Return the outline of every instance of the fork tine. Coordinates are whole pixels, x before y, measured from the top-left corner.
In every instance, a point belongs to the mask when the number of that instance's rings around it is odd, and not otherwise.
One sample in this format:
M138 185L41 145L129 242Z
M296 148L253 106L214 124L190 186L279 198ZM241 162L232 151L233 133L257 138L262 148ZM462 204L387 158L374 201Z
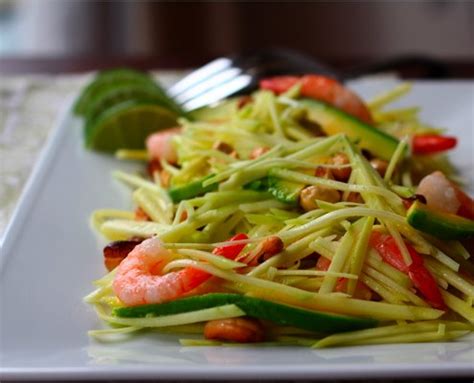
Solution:
M188 101L181 105L186 111L190 111L206 105L209 105L213 103L221 100L241 90L246 87L252 83L252 76L247 74L242 74L237 77L227 82L222 83L218 86L210 89L206 92L202 93L198 96Z
M192 86L201 82L207 78L228 68L232 66L232 60L228 58L219 58L214 60L200 68L194 71L180 81L175 84L166 91L171 97L175 97L184 91Z
M175 97L176 101L181 104L185 103L193 98L197 97L201 94L232 80L241 74L242 70L234 67L231 67L220 72L211 77L209 77L202 81L187 89Z

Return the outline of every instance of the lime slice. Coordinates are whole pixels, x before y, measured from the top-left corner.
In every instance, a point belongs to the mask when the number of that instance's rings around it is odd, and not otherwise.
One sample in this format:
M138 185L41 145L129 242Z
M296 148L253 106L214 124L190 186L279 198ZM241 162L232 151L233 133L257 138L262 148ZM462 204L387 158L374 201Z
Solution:
M100 93L108 89L127 84L141 83L142 84L155 85L159 93L160 91L165 98L166 96L164 90L159 85L155 83L151 77L144 73L127 69L117 69L102 72L98 74L96 78L84 89L74 106L74 113L77 115L84 115L89 103Z
M180 115L180 111L173 108L174 106L169 103L167 98L164 98L154 85L139 83L125 83L127 84L120 85L110 88L106 88L99 92L87 105L85 111L86 121L92 121L104 111L118 104L128 100L133 100L148 101L172 110Z
M108 152L114 152L119 149L139 149L144 148L146 137L152 133L163 129L172 127L176 125L177 114L172 112L168 109L150 102L145 101L129 100L116 105L100 114L97 118L86 126L85 133L86 146L91 149Z

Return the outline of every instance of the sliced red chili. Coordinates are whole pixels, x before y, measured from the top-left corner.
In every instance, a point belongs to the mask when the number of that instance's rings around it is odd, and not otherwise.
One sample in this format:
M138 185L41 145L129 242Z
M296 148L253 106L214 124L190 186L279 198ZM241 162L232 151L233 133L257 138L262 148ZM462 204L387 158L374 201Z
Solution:
M356 287L353 297L357 299L370 300L372 296L371 290L362 282L358 281ZM322 256L321 255L316 264L316 270L323 271L327 271L332 261ZM339 278L336 285L335 291L340 292L345 292L347 287L348 279L346 278Z
M461 216L469 219L474 220L474 199L473 199L468 195L462 191L459 187L455 186L456 196L460 202L461 204L457 212L457 214Z
M414 154L432 154L448 150L454 148L457 144L457 140L455 137L438 135L434 134L424 134L422 135L415 135L412 140L412 150Z
M247 244L237 244L233 245L229 244L230 245L225 245L220 247L216 247L213 251L213 254L218 255L224 256L226 258L231 259L235 259L243 249L246 245ZM243 233L239 233L229 239L229 241L236 241L248 239L247 235Z
M223 246L217 247L213 250L213 254L222 256L229 259L235 259L242 250L247 244L241 244L229 245L231 244ZM193 289L198 286L205 282L212 277L212 275L203 270L197 269L190 267L193 271L189 276L190 281L190 285ZM247 234L239 233L229 239L228 241L236 241L248 239Z
M393 237L376 231L371 233L370 244L377 251L384 261L398 270L407 274L415 286L432 307L442 310L447 309L435 279L429 271L424 265L423 258L413 247L408 244L406 246L413 262L408 266L404 260L400 250Z
M408 274L414 285L426 299L431 306L441 310L445 310L446 306L436 282L432 275L424 265L410 265L409 269Z
M328 270L331 263L331 260L323 256L320 256L316 264L316 270L322 271L326 271Z

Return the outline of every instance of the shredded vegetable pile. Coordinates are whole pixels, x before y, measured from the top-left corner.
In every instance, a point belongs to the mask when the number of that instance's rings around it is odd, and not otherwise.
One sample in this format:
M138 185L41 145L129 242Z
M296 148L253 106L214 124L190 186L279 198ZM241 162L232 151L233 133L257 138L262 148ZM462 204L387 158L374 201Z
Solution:
M456 184L459 180L441 148L430 149L429 138L440 141L443 132L419 121L419 108L389 109L389 104L411 90L406 83L365 103L370 121L363 121L352 111L333 102L310 95L299 81L277 91L268 85L249 96L227 100L214 107L207 107L179 120L179 129L159 132L147 140L148 151L121 149L115 154L123 160L144 160L143 173L113 172L115 178L131 188L135 211L105 209L93 212L92 227L111 243L104 248L104 259L109 273L94 283L97 289L85 298L110 328L89 331L91 336L101 340L114 340L150 330L180 334L182 345L220 345L228 342L310 346L319 348L333 346L441 341L459 338L474 331L474 268L466 242L472 239L472 201ZM423 192L423 184L438 176L441 187L456 190L459 202L454 212L436 208L436 197Z

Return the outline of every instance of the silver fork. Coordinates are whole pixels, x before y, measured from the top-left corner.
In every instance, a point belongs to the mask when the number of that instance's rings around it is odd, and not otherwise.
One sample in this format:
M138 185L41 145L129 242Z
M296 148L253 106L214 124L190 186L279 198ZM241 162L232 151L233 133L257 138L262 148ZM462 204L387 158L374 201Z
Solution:
M245 54L234 57L224 57L214 60L191 73L168 89L167 93L186 111L190 111L206 105L212 104L232 95L255 89L258 85L259 80L267 76L286 74L299 74L311 72L316 72L340 78L340 74L321 63L293 51L281 49L270 49L251 54Z
M286 49L272 48L252 53L248 53L233 57L225 57L216 59L196 70L168 89L168 92L185 111L190 111L213 103L235 94L249 92L257 88L259 80L268 76L313 73L327 75L342 81L370 73L393 71L398 72L405 67L415 67L425 72L424 78L445 78L449 76L449 69L443 62L421 56L404 56L367 64L347 70L343 73L338 72L324 64L300 53Z
M206 105L214 103L240 91L248 86L252 83L252 76L248 74L244 73L243 69L234 66L232 58L218 58L191 73L168 89L167 93L186 111L190 111Z

